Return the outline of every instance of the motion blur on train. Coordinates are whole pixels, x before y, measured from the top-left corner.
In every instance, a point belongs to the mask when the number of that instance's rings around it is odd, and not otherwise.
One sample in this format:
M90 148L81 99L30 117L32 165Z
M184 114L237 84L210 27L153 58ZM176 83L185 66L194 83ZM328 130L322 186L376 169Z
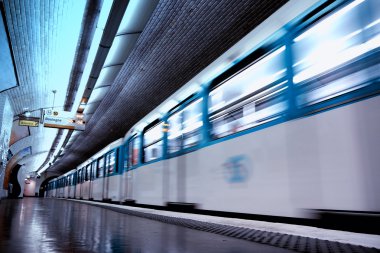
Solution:
M116 202L155 207L176 204L192 205L199 210L280 217L313 218L314 212L321 211L380 214L380 208L380 30L380 5L378 0L357 0L353 1L320 1L298 14L296 8L280 12L294 16L265 39L251 44L251 50L243 57L234 59L219 73L206 82L199 84L199 89L180 101L167 100L159 107L168 109L147 123L147 116L135 125L125 136L106 147L78 167L49 182L47 196L52 197ZM267 22L261 26L261 31L272 29L273 24ZM275 12L269 19L281 21Z

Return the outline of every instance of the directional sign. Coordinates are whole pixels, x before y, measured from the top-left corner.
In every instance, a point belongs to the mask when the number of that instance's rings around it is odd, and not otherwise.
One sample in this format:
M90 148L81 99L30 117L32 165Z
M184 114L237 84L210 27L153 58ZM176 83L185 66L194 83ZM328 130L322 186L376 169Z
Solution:
M39 122L38 121L26 120L19 120L19 126L26 126L33 127L37 127L39 126Z
M83 131L85 128L85 122L81 119L77 117L74 116L71 112L61 111L49 110L45 110L44 113L44 127L55 128L67 129L74 130L78 130Z

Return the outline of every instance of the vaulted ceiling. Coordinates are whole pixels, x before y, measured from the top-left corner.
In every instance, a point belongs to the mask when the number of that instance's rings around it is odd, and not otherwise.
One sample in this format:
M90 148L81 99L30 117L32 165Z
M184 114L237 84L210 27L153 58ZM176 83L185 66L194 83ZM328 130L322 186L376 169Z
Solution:
M56 0L43 1L37 0L23 1L3 0L7 24L19 81L18 87L10 89L4 92L9 98L16 120L18 115L23 115L26 111L30 112L32 117L41 117L41 108L54 107L63 109L67 89L69 85L69 78L80 34L81 24L86 5L85 1L70 0L66 1ZM28 170L32 171L39 167L45 160L58 130L39 127L31 127L29 136L22 139L10 147L14 155L27 147L31 147L32 154L26 158L22 162Z
M99 103L87 122L85 131L78 132L60 159L47 170L62 173L71 170L111 142L124 136L133 125L207 66L284 4L287 0L246 0L242 1L220 0L199 0L195 1L181 0L176 1L160 0L155 7L125 61L119 68L116 77L109 86L105 96ZM56 0L42 0L20 1L4 0L11 39L21 86L7 92L12 99L12 106L16 114L29 110L51 106L54 98L52 90L57 90L55 101L55 105L63 106L66 99L66 93L70 86L70 72L78 67L74 61L75 54L82 53L78 48L82 16L85 11L86 2L79 0L66 1ZM37 128L42 133L30 141L36 146L40 138L47 138L51 142L44 142L42 151L49 152L58 130ZM62 36L67 26L78 32L72 34L72 41ZM37 170L47 156L47 152L41 159L33 161L30 166ZM57 78L56 75L62 75L66 73L64 77Z

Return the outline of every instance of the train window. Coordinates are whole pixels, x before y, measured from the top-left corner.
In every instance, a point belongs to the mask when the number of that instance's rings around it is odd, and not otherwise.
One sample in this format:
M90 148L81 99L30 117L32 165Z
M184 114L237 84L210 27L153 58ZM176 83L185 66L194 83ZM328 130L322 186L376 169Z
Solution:
M201 134L200 129L201 128L203 124L202 117L202 103L203 99L202 98L193 102L186 107L183 111L182 121L183 127L182 132L183 144L183 148L187 148L195 145L199 142L201 138Z
M107 154L105 160L106 158L106 169L105 169L107 174L112 174L114 172L115 158L115 151L112 151Z
M118 152L112 151L109 155L109 173L113 173L114 171L117 172L115 168L116 160L116 153Z
M85 178L86 181L90 180L91 176L91 164L88 164L86 167L86 180Z
M92 162L91 170L92 172L92 176L91 180L94 180L96 176L96 167L97 161L96 160Z
M133 149L133 144L132 140L129 140L128 145L128 168L131 168L132 166L132 159L133 153L132 155Z
M199 143L201 136L200 129L203 125L202 116L202 104L203 98L196 100L192 102L183 109L175 113L169 117L168 122L169 126L168 133L168 149L169 153L173 153L178 151L182 148L186 148L191 147Z
M371 81L380 77L380 66L379 61L370 60L372 51L380 46L380 8L377 0L356 0L345 6L334 13L324 18L299 35L294 40L293 48L294 56L294 83L307 89L297 99L297 103L302 106L317 103L346 93L363 87L371 83ZM371 9L370 13L366 10ZM374 56L371 58L379 58Z
M161 157L162 155L162 150L163 140L162 142L163 134L163 124L164 123L160 122L159 123L144 132L144 161L146 162L154 160Z
M136 136L132 139L130 140L129 145L129 155L130 163L128 163L132 166L134 166L138 164L139 157L140 141L138 136Z
M78 177L78 183L81 183L82 173L81 174L81 170L82 169L78 170L77 179Z
M182 145L182 128L181 124L182 120L182 111L180 111L170 116L168 120L169 127L168 132L168 151L169 153L173 153L179 151Z
M213 138L220 138L251 127L268 122L277 118L287 109L287 104L284 94L287 88L285 58L284 54L285 46L283 46L263 57L251 65L222 83L210 92L209 97L209 112Z
M80 169L79 171L78 169L77 176L77 182L78 184L81 183L82 174Z
M86 169L84 166L82 169L82 181L83 183L86 179L87 175L86 176L87 172L86 174Z
M99 158L98 157L97 168L97 178L102 177L105 175L103 174L104 168L104 156L103 156Z
M117 174L119 171L119 162L118 164L119 156L119 149L116 149L115 152L113 160L114 159L115 166L114 164L114 169Z
M94 178L94 162L92 162L93 163L90 163L89 168L90 172L89 175L89 179L91 182Z
M124 168L124 171L128 170L129 165L128 164L129 160L128 157L128 145L125 145L124 148L124 157L123 155L124 162L124 166L123 164Z

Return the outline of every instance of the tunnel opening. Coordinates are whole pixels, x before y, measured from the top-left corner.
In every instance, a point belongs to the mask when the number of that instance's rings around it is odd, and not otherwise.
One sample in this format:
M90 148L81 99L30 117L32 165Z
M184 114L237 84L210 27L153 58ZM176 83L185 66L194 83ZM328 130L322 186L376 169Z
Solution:
M57 177L58 176L53 176L46 178L41 184L39 190L38 198L39 197L45 197L45 193L47 189L47 184L48 186L49 181Z
M19 165L18 163L13 169L11 173L11 174L8 186L8 198L18 198L21 192L21 187L18 181L17 177L19 170L21 167L20 163Z

